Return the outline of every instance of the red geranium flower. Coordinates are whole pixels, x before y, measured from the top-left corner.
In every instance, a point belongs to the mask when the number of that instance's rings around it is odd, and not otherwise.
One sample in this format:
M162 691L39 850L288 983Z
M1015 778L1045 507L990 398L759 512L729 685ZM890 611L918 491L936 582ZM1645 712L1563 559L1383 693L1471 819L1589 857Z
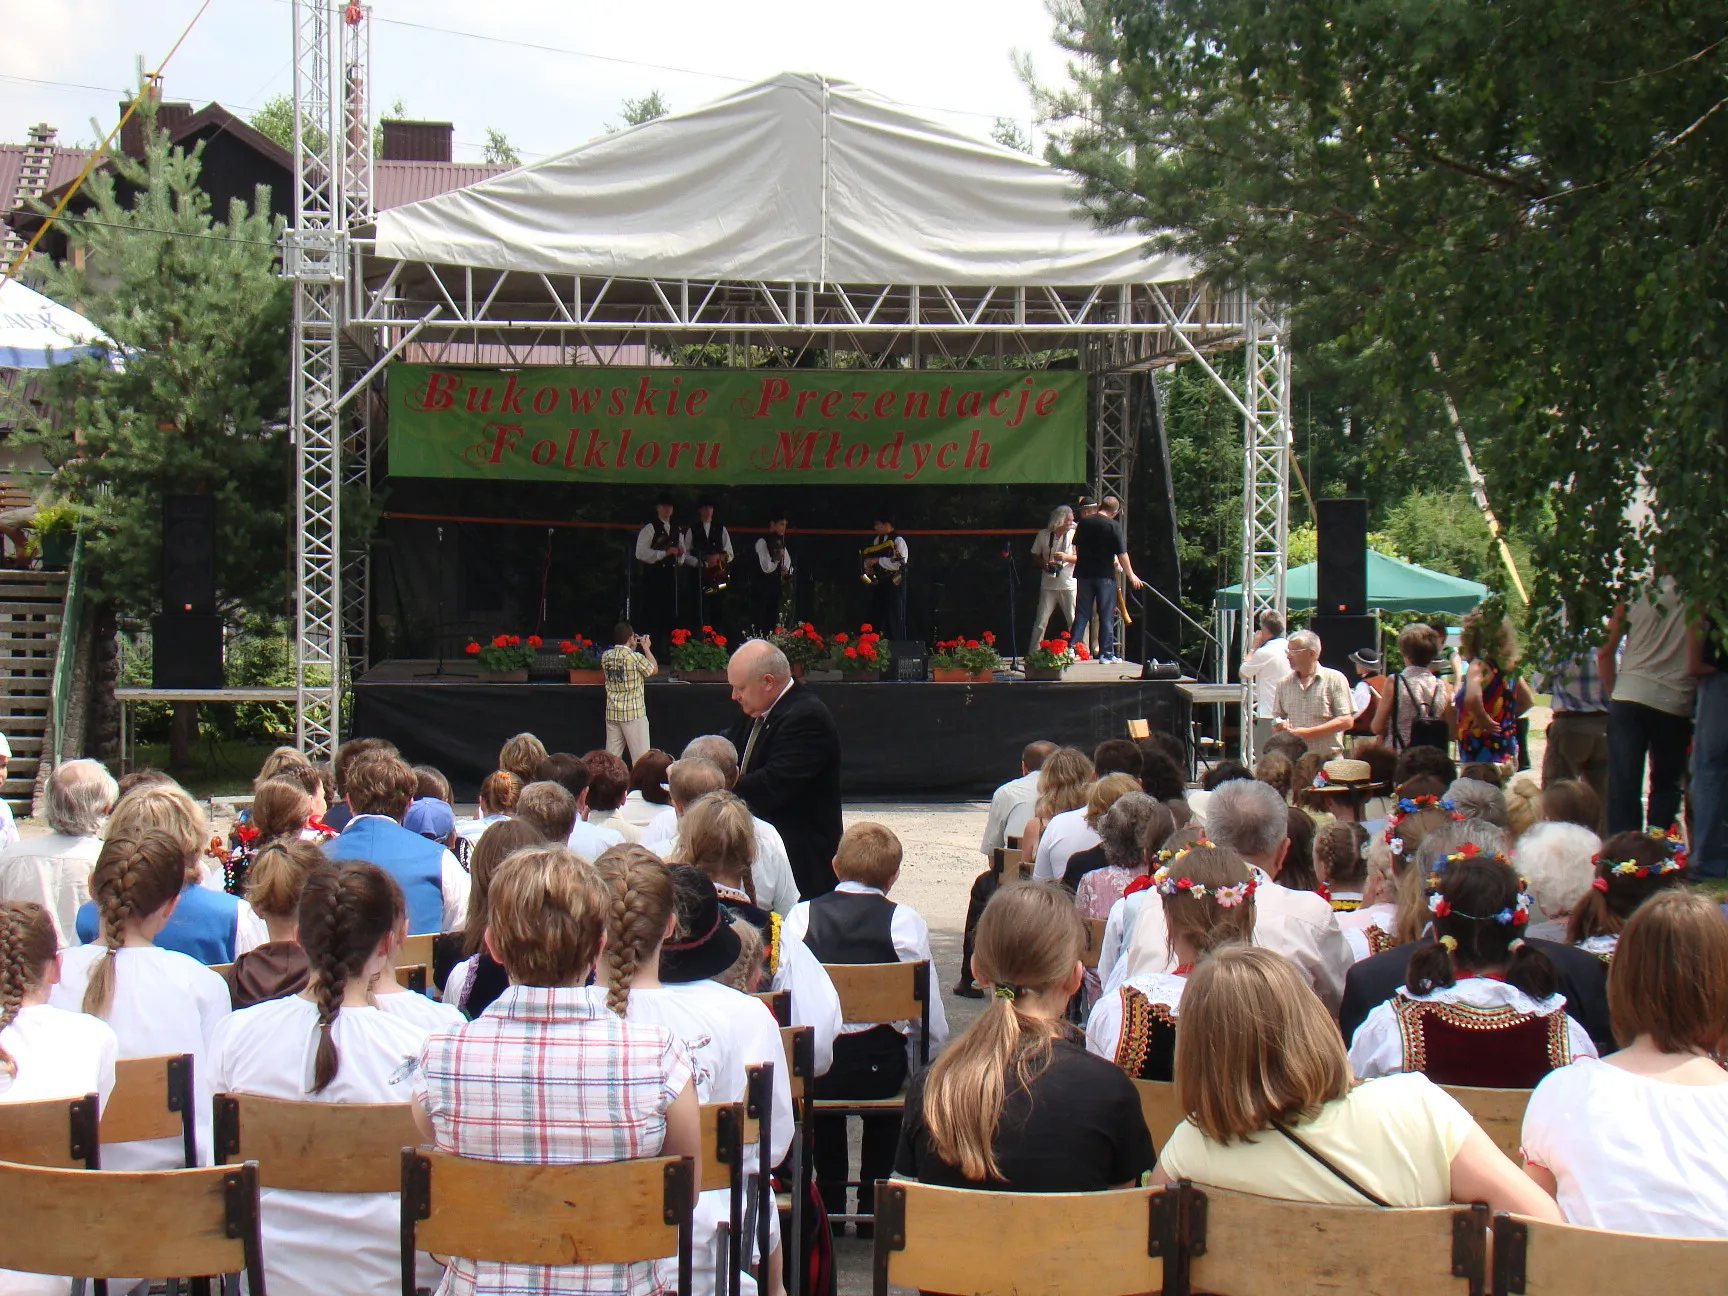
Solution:
M542 638L537 635L530 635L527 640L529 646L537 649L542 646Z
M477 655L481 650L479 642L470 642L466 647L465 652L469 655Z
M715 635L712 640L716 646L725 647L729 640L724 636L719 635Z
M712 626L708 625L703 625L702 628L703 633L708 634L713 632Z
M521 636L513 635L509 637L509 646L520 646L522 642Z
M845 656L849 658L856 658L858 655L858 650L854 647L847 647L845 650Z
M866 623L860 627L862 632L871 632L873 629L872 624Z
M967 641L966 646L969 649L975 649L980 647L979 641L975 639Z
M993 632L986 630L982 637L983 641L988 644L992 644L996 641Z
M509 646L507 636L503 634L498 634L492 639L492 647L503 648Z
M1067 640L1071 638L1071 634L1067 631L1062 631L1058 637L1063 640Z
M578 643L570 640L561 640L559 644L560 650L566 653L575 652L578 647Z
M833 637L833 642L837 644L845 644L848 640L848 635L844 632L837 632Z

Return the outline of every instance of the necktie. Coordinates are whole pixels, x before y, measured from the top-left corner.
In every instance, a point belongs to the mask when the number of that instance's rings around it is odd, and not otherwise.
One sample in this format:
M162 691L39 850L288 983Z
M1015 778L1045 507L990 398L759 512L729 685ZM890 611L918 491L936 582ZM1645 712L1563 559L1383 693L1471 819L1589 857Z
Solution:
M759 715L755 719L746 744L740 763L740 773L748 772L751 759L764 725L765 715Z

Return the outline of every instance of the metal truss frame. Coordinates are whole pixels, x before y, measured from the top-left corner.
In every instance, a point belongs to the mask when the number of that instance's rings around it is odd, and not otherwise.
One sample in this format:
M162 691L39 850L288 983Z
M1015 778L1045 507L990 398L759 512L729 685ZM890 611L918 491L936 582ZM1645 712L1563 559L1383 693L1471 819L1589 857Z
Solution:
M1241 649L1244 658L1250 651L1260 615L1269 610L1285 617L1288 538L1289 480L1292 437L1289 346L1284 316L1269 305L1244 293L1246 317L1244 483ZM1251 711L1245 699L1242 749L1245 759L1253 756L1253 725L1246 722Z

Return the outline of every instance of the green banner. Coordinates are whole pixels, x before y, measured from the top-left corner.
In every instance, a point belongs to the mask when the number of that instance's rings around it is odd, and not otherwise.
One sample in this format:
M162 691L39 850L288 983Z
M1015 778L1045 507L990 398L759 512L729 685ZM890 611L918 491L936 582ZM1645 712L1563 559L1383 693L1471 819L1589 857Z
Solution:
M392 476L652 484L894 483L991 484L1083 481L1086 475L1086 375L1073 371L872 371L561 368L484 369L399 363L389 371L389 470Z

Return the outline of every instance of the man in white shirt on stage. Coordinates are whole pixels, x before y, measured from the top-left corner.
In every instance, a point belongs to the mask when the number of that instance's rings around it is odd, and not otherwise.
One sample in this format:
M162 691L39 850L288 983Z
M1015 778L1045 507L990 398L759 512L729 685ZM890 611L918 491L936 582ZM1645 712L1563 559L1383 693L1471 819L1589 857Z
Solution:
M753 547L755 563L753 590L752 627L765 637L783 624L782 617L790 618L787 608L794 574L793 560L786 541L787 521L784 511L779 511L770 520L768 534L757 539Z
M1043 639L1053 612L1060 611L1064 622L1063 628L1072 631L1075 617L1077 586L1075 567L1077 556L1074 540L1075 529L1073 509L1065 504L1057 507L1050 516L1049 523L1034 539L1031 550L1041 572L1040 590L1028 652L1035 651Z
M1254 684L1254 751L1259 753L1272 732L1278 686L1291 672L1284 622L1278 613L1268 610L1261 614L1251 653L1244 659L1240 671L1241 678Z
M634 547L634 556L638 565L638 595L632 608L632 623L654 642L669 646L678 615L677 600L678 576L684 551L682 534L673 521L674 504L670 498L663 495L657 500L655 519L640 529Z

